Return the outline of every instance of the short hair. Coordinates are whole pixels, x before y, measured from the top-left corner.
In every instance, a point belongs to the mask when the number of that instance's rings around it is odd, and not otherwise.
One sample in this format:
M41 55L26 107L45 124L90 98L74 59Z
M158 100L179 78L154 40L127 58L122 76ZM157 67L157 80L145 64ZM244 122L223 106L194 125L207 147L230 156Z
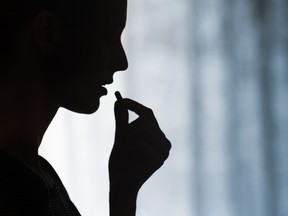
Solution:
M38 0L8 0L6 1L1 1L0 4L0 69L6 69L13 68L13 64L14 64L17 57L17 51L21 44L21 38L23 35L23 28L28 20L32 19L40 12L44 10L49 10L56 14L56 15L60 21L67 25L71 24L75 25L77 21L83 15L85 11L84 7L89 8L88 3L99 3L103 0Z

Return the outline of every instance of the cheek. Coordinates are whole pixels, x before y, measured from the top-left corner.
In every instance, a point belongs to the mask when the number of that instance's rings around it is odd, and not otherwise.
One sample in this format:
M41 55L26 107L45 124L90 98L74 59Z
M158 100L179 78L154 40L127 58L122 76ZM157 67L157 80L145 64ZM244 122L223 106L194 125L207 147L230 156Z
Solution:
M107 70L109 54L109 51L103 36L104 29L100 28L94 27L98 25L93 24L89 21L87 23L80 26L73 33L67 34L65 40L65 51L64 49L65 54L67 69L81 71L85 73L92 73L90 72L97 73L99 75ZM88 18L87 18L84 20L89 20Z
M97 43L91 40L74 40L76 39L67 41L64 48L61 52L51 56L45 60L44 68L48 69L44 78L44 79L49 87L55 101L59 107L64 107L72 111L87 114L95 112L99 106L99 98L102 97L99 83L102 83L107 72L108 58L108 51L105 47L105 44Z
M94 41L93 41L85 40L87 41L82 41L82 43L77 42L79 43L70 46L74 48L68 49L69 51L66 56L69 58L66 58L67 66L71 70L81 71L81 73L85 74L90 77L95 75L98 77L107 70L108 60L108 52L106 48L101 44Z

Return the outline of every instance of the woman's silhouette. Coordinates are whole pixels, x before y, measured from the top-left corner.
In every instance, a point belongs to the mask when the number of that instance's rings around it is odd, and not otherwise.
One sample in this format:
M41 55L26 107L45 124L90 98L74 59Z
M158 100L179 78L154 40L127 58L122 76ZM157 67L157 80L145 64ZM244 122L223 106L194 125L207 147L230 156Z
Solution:
M124 70L128 67L126 56L121 43L121 34L126 24L126 16L127 0L10 0L0 3L1 23L0 71L1 69L0 88L1 102L0 115L0 215L62 215L80 215L71 201L60 179L52 167L45 159L38 155L38 151L43 135L59 108L63 107L75 112L89 114L98 110L100 97L108 93L104 86L113 82L113 73ZM168 156L171 145L159 127L152 110L132 100L126 98L115 101L115 114L116 124L115 143L109 161L110 193L110 215L125 216L135 215L137 193L145 181L161 166ZM128 124L128 110L136 112L140 117L132 123Z

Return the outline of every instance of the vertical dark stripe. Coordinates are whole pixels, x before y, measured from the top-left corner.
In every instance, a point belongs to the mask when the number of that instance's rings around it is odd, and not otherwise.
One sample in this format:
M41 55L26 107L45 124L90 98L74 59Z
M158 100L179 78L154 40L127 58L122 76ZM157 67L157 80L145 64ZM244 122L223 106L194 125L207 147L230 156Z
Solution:
M263 161L265 170L265 178L263 180L266 186L266 205L267 215L276 215L276 203L277 198L275 189L275 182L277 182L277 174L273 171L275 171L275 160L274 156L275 154L274 150L275 146L274 137L273 112L271 104L272 100L272 87L271 83L273 80L273 72L270 67L271 57L273 42L273 32L271 27L276 23L271 23L272 20L271 17L274 5L273 1L265 0L258 0L257 9L257 13L259 21L259 28L261 37L260 42L259 55L261 60L260 65L260 69L262 74L260 76L262 95L261 94L262 111L263 133L262 131L263 138Z

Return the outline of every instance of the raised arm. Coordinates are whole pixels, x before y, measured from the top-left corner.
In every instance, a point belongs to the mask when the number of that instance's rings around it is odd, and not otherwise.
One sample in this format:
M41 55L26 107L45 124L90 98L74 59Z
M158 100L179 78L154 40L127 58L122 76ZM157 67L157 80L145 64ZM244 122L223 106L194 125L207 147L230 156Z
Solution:
M110 157L109 164L110 190L110 216L134 216L136 211L136 202L138 191L144 183L154 172L160 168L168 157L171 146L170 142L161 130L154 115L152 110L130 99L119 99L115 103L114 111L115 111L116 126L115 141ZM128 109L139 115L138 119L130 123L128 121Z

